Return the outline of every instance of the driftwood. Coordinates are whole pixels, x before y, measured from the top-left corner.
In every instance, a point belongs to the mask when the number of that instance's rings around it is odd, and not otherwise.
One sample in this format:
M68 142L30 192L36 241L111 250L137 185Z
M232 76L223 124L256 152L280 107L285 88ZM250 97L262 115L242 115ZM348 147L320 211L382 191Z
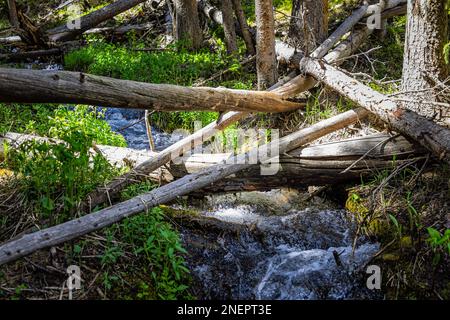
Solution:
M84 104L108 107L147 109L162 111L189 111L196 110L213 111L282 112L295 110L302 106L302 104L280 99L277 94L265 92L202 87L195 88L163 84L151 84L110 78L75 72L43 70L24 70L0 68L0 102L35 103L55 103Z
M393 129L416 141L429 150L441 160L450 161L450 130L431 121L404 107L402 103L378 92L348 76L341 71L321 61L309 58L303 58L301 64L301 70L306 73L313 76L319 81L338 92L342 95L368 110L376 115Z
M62 243L108 226L128 217L138 214L160 204L165 203L178 197L208 186L229 176L251 167L250 163L246 163L246 159L253 156L253 154L258 154L260 163L264 163L274 156L267 153L276 144L281 154L288 152L313 141L329 133L337 130L356 122L369 113L364 108L349 111L325 120L275 141L229 159L231 164L219 164L205 169L200 172L188 175L180 179L145 194L105 209L81 217L34 233L23 235L0 246L0 265L10 262L27 255L35 251Z

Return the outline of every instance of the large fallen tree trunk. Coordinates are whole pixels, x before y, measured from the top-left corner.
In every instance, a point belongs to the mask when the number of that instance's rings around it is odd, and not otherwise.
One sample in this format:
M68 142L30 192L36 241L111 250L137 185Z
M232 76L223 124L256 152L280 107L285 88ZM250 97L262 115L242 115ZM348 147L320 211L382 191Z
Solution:
M377 134L368 136L321 144L297 149L280 156L279 162L280 170L274 175L259 175L260 165L254 165L250 168L242 171L238 175L227 178L200 191L204 192L264 191L282 187L299 188L314 185L318 186L334 184L356 180L376 174L379 170L390 169L418 160L428 151L416 146L402 137L392 137L386 134ZM221 162L229 158L231 154L194 154L190 156L185 156L178 160L177 164L171 163L169 169L172 176L179 178L187 174L194 173Z
M220 164L205 169L197 173L191 174L143 195L136 197L124 202L88 215L34 233L23 235L0 246L0 265L13 261L21 257L28 255L37 250L56 245L73 239L108 226L126 218L148 210L153 207L172 200L179 196L185 195L199 189L206 187L231 175L251 167L247 160L257 154L259 163L267 163L276 154L269 154L268 150L278 149L280 154L287 152L309 143L327 134L342 128L358 121L369 113L364 108L358 108L325 120L275 141L231 158L227 162L231 164Z
M349 139L296 149L286 154L281 155L278 162L275 158L274 163L279 163L281 169L274 175L259 175L260 165L256 163L236 176L231 176L201 190L201 192L224 192L266 190L283 187L299 188L311 185L327 185L356 180L373 174L380 170L391 168L419 158L426 153L425 149L416 146L402 137L392 137L386 134L376 134L368 136ZM188 156L184 156L158 171L153 172L145 178L163 185L172 182L175 178L179 178L225 161L233 155L229 153L219 153L217 154L195 154ZM132 165L138 165L153 158L158 157L158 153L119 147L96 145L91 152L100 154L112 165L120 168ZM16 149L25 142L34 140L51 143L65 143L61 141L32 135L9 132L0 136L0 161L4 156L3 144L7 143L9 148ZM395 161L391 160L395 157Z
M303 58L300 65L302 71L314 77L318 80L349 99L373 113L389 125L394 130L414 140L429 150L441 160L450 161L450 130L431 121L404 107L403 103L380 93L352 78L336 68L321 61L309 58Z
M124 188L132 183L143 179L152 172L172 160L180 156L184 153L201 144L221 130L245 117L248 113L234 112L229 112L223 116L219 123L214 122L190 136L186 137L163 151L155 158L145 162L139 165L130 172L123 175L115 179L104 188L102 188L89 195L88 203L94 207L106 202L111 196L114 197ZM294 70L287 78L280 81L269 89L276 91L284 97L289 97L297 94L303 90L298 88L306 87L311 88L317 83L314 78L301 76L295 77L296 73ZM325 61L340 63L339 60L351 54L362 42L370 33L367 27L355 32L332 51L324 57ZM305 83L298 83L303 79ZM338 41L335 36L333 41ZM320 54L324 54L323 49ZM293 79L298 80L293 83Z
M86 31L98 25L102 22L112 18L117 15L130 9L141 3L145 2L147 0L119 0L98 10L79 18L79 23L75 20L69 21L63 25L47 31L50 40L54 42L71 40Z
M196 110L211 111L282 112L299 109L302 104L280 99L276 93L203 87L194 88L163 84L151 84L110 78L75 72L43 70L25 70L0 68L0 102L35 103L53 103L84 104L108 107L147 109L162 111L189 111Z

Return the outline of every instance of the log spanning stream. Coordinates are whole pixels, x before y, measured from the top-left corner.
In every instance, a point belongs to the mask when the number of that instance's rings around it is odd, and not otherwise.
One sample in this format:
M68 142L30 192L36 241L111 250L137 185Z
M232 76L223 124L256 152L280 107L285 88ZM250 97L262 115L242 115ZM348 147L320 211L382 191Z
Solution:
M381 298L381 293L367 289L365 268L370 259L379 249L379 245L359 237L354 251L353 246L355 227L349 213L333 205L320 203L306 205L299 200L302 196L299 192L285 189L266 192L247 192L234 194L209 196L203 201L193 204L191 208L197 214L175 219L184 245L188 252L187 262L193 278L193 288L197 297L201 299L348 299ZM107 121L115 131L123 135L130 148L143 150L149 148L142 111L127 109L107 108L105 113ZM179 138L170 135L153 128L153 134L156 150L161 150L176 142ZM57 65L43 67L49 69L61 68Z
M188 252L187 261L193 277L195 290L198 297L206 299L350 299L377 298L379 293L366 289L365 265L379 249L379 245L360 238L354 253L352 249L355 227L347 211L323 204L306 208L299 200L300 194L293 191L275 190L268 192L251 192L210 197L205 201L194 205L191 209L200 215L196 218L188 218L178 223L184 245ZM140 119L143 113L125 109L107 109L106 118L114 130L135 123ZM148 149L145 123L142 121L120 132L126 139L130 147L138 149ZM176 138L155 129L153 131L156 148L162 149L175 142Z

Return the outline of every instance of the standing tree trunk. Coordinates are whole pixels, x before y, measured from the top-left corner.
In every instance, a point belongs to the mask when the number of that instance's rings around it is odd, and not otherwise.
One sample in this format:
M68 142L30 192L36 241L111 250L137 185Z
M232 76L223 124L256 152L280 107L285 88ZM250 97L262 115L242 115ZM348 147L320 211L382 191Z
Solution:
M256 21L257 29L257 67L258 89L261 90L265 90L276 82L278 77L276 57L275 46L274 20L273 9L273 4L272 0L256 0L255 3Z
M233 54L237 53L238 49L237 45L235 25L234 23L233 8L231 0L222 0L222 5L223 27L225 36L225 40L227 48L227 54Z
M247 51L247 53L251 55L255 55L256 51L254 45L252 36L241 4L241 0L232 0L235 13L236 16L238 20L242 35L243 38L246 45Z
M294 0L293 3L291 23L290 24L289 37L293 43L290 43L308 55L311 52L321 43L327 38L328 28L328 0Z
M418 101L439 102L449 102L450 96L448 89L446 94L441 93L447 86L442 82L449 76L449 66L446 64L444 54L444 46L448 41L448 15L446 7L447 1L439 0L409 0L407 7L408 22L407 22L404 57L403 68L402 89L406 96L417 98ZM435 120L444 125L450 126L450 112L449 108L427 104L408 102L407 107L416 112L430 119Z
M9 13L9 19L12 27L17 30L20 28L20 25L18 17L16 4L15 0L7 0L8 7Z
M195 50L195 49L199 49L202 45L203 38L202 37L202 31L200 27L197 4L197 0L174 0L175 8L175 39L182 42L187 48Z

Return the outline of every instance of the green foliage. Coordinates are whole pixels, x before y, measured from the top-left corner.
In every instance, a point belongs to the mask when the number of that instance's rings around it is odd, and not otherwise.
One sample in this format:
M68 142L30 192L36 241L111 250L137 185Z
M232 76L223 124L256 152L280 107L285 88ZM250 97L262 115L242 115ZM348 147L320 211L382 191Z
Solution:
M450 255L450 229L448 229L442 234L437 230L431 227L427 228L429 237L427 240L433 251L434 255L433 260L433 264L436 265L441 261L441 255L446 253Z
M374 64L376 73L372 75L377 79L382 79L386 77L389 79L401 79L402 67L404 48L404 38L406 27L406 17L402 16L403 17L395 17L392 23L387 26L387 34L382 43L370 44L374 47L379 45L382 47L378 50L375 50L372 54L373 58L378 61Z
M37 105L0 104L0 133L4 133L10 131L21 133L27 133L61 139L64 139L65 135L69 134L74 130L81 132L83 135L91 137L93 142L99 144L115 146L126 146L126 142L122 136L113 132L107 122L104 121L104 113L98 109L85 106L79 106L72 108L61 106L44 105L36 104Z
M448 43L444 46L444 57L446 64L450 64L450 42Z
M93 136L72 127L66 127L64 132L59 131L59 137L64 142L60 143L53 143L45 141L28 141L24 143L16 150L10 150L7 161L8 165L22 177L25 184L28 198L36 207L36 211L42 213L42 218L48 218L53 222L60 223L69 217L68 215L74 211L81 200L100 183L102 183L113 176L115 171L102 155L92 154L91 149L93 141Z
M140 267L139 272L139 278L150 279L150 282L142 280L138 281L139 290L136 296L139 299L160 299L169 300L183 298L189 298L187 282L189 282L189 271L186 266L183 256L186 252L183 248L178 234L169 223L165 221L163 213L160 208L155 208L145 214L142 214L125 220L119 225L110 228L110 232L118 239L120 243L126 243L128 247L127 251L132 253L139 262ZM102 264L106 267L110 267L107 280L111 279L111 270L119 258L123 253L123 249L112 243L112 241L108 241L108 245L102 258Z
M203 50L195 53L182 50L177 51L171 48L163 52L148 52L132 50L126 47L96 41L88 46L65 55L64 65L67 70L79 71L122 79L153 83L163 83L190 86L200 78L207 78L219 71L231 68L232 74L239 76L239 80L230 80L220 84L220 85L236 89L251 89L255 80L255 76L242 74L240 65L235 58L231 59L227 56L224 48L216 53L208 50ZM211 112L173 112L167 113L161 112L153 115L153 121L159 128L169 131L180 128L192 130L194 121L201 121L204 126L217 119L217 113ZM139 47L139 46L132 41L132 46Z

